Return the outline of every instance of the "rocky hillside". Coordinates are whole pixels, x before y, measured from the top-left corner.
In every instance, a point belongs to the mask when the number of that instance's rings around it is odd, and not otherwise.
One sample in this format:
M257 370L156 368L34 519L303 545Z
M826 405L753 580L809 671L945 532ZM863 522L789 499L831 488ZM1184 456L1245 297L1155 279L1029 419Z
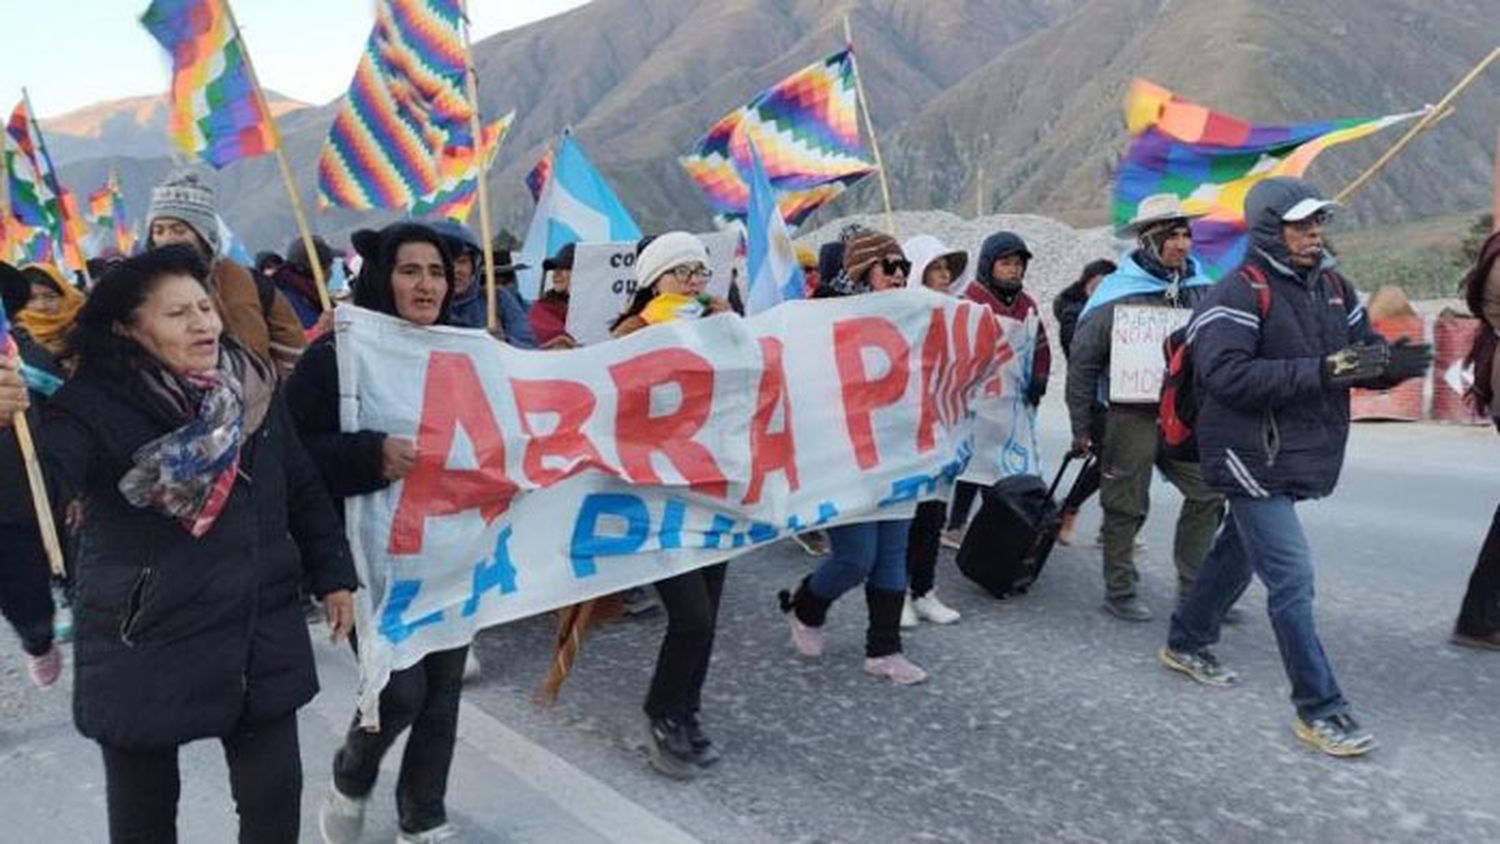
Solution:
M706 209L676 161L708 124L762 87L840 47L844 14L851 17L872 115L880 130L897 206L974 213L982 168L985 211L1048 213L1085 225L1103 222L1113 167L1124 146L1120 99L1131 77L1144 75L1199 101L1258 120L1283 122L1408 111L1436 98L1493 45L1499 0L818 0L597 0L573 11L476 43L483 111L493 115L515 107L519 119L489 178L499 223L523 231L533 206L520 179L559 131L569 125L646 229L708 225ZM1382 223L1484 206L1500 91L1499 67L1462 99L1457 113L1410 150L1354 203L1361 220ZM243 237L255 244L280 244L292 231L291 215L272 160L233 164L218 177L226 215ZM281 122L289 154L309 203L314 194L314 163L336 104L290 111ZM1328 153L1312 174L1330 187L1340 186L1392 139L1393 135ZM133 209L168 162L117 158ZM65 167L65 175L81 187L113 157L137 152L101 136L92 160ZM871 179L810 222L874 208L879 196ZM319 216L316 226L333 235L390 218L334 211Z

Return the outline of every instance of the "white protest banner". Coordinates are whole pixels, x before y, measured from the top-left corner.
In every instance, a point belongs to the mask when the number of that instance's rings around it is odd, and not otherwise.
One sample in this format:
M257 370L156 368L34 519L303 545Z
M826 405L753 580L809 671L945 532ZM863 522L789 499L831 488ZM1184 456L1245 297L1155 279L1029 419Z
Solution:
M723 299L727 299L733 275L740 236L736 230L725 230L696 235L703 243L709 254L708 266L712 274L705 289L708 294Z
M637 286L634 264L636 255L634 243L580 243L576 248L569 290L568 312L565 330L579 345L590 345L610 339L609 327L629 304Z
M1191 309L1156 306L1119 306L1114 308L1109 379L1109 397L1111 402L1153 404L1158 402L1166 364L1163 348L1164 342L1171 333L1186 325L1192 313Z
M995 318L982 306L918 289L837 299L786 303L748 320L728 314L652 326L620 340L563 352L527 351L496 343L481 331L423 327L345 305L336 312L342 429L379 431L415 441L417 457L409 476L384 490L346 500L347 525L363 587L357 594L362 671L361 709L367 724L375 719L379 694L391 671L413 665L426 653L468 643L476 629L554 609L724 560L811 526L908 516L917 500L945 496L969 455L970 398L1009 352Z
M1036 409L1025 401L1025 389L1041 329L1041 318L1033 310L1024 322L1005 317L996 317L1003 341L997 352L997 366L972 403L975 419L972 431L972 457L959 479L988 486L1003 478L1026 474L1041 475L1042 467L1036 432Z

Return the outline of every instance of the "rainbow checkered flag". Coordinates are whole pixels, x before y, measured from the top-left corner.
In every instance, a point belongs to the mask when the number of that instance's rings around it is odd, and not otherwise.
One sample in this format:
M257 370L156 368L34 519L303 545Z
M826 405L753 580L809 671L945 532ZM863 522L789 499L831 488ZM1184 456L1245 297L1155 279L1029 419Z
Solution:
M1257 125L1177 97L1172 91L1143 80L1133 81L1125 100L1126 121L1131 141L1117 175L1112 216L1117 227L1133 218L1140 203L1149 196L1167 193L1178 195L1187 211L1207 214L1193 223L1194 253L1203 261L1205 274L1217 279L1237 268L1249 244L1243 204L1250 189L1261 180L1275 176L1302 176L1314 158L1326 148L1365 136L1421 115L1422 111L1376 118L1330 120L1287 126Z
M743 175L751 171L750 145L753 141L787 224L794 226L876 168L865 157L857 122L857 99L851 51L847 49L792 74L715 123L681 162L713 211L722 218L743 219L748 209L750 189Z
M463 224L469 217L477 197L478 181L489 168L514 120L515 114L514 110L483 127L481 145L483 152L480 160L476 160L472 134L467 128L461 133L449 138L443 149L440 161L441 184L438 190L416 202L410 210L414 216L437 215Z
M237 160L275 151L275 128L261 98L257 96L245 52L224 0L154 0L139 20L170 55L173 65L168 133L174 147L219 169Z
M462 0L377 0L375 22L346 97L332 125L318 160L319 207L339 206L360 210L380 208L407 209L442 190L444 184L443 155L450 139L468 136L472 105L465 94L466 52L461 32Z

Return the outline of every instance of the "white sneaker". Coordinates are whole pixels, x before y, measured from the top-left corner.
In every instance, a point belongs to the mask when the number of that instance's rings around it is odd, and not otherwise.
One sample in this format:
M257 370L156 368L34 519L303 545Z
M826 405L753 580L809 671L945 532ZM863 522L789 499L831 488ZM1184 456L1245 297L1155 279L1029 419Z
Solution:
M900 627L904 629L911 629L919 626L920 620L918 613L915 609L913 599L909 593L905 596L900 623Z
M440 844L440 842L447 842L456 841L458 837L458 830L451 824L445 823L437 827L418 833L412 833L398 832L396 839L396 844Z
M898 652L887 656L875 658L867 658L864 663L864 672L888 680L897 685L913 685L923 683L929 678L927 672L907 659L903 654Z
M957 611L946 605L938 598L934 590L916 599L908 599L908 606L913 610L916 617L923 620L942 625L952 624L961 618L961 614Z
M940 536L941 546L956 550L961 548L966 532L965 528L945 529Z
M362 835L367 798L355 798L344 795L331 785L320 807L319 816L319 828L324 844L356 844Z

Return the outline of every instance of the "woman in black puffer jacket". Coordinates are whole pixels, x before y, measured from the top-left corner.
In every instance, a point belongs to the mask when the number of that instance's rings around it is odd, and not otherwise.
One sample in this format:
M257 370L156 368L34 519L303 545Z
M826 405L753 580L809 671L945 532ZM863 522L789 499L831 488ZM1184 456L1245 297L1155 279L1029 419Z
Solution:
M46 473L61 501L77 497L84 507L75 574L75 721L81 733L101 744L105 766L110 835L113 841L174 841L178 787L177 747L210 736L223 742L243 841L294 842L299 837L301 776L295 712L318 692L310 639L299 601L304 578L325 602L336 636L350 629L355 576L349 549L322 485L293 431L267 365L222 336L222 325L206 286L207 268L191 250L170 246L127 260L98 282L68 341L79 368L46 406L40 433Z

